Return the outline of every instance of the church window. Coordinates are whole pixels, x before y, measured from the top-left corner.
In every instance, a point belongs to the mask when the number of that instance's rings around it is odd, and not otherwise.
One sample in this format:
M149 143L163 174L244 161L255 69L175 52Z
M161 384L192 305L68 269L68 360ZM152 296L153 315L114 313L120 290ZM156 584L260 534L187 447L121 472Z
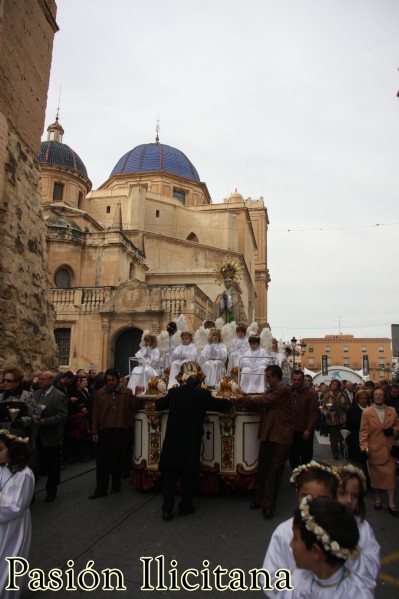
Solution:
M156 210L156 218L159 218L160 214L160 211L158 210Z
M68 365L69 363L70 348L71 330L70 328L60 328L54 330L54 334L56 343L58 348L58 357L60 365Z
M78 208L81 209L82 207L83 198L83 194L80 190L78 193Z
M71 287L71 276L69 271L65 268L60 268L55 274L54 278L55 284L56 287L60 289L66 289Z
M64 184L57 182L54 183L53 194L53 201L62 201L63 197Z
M188 235L187 240L195 242L198 242L198 238L196 234L192 232Z
M177 199L183 204L185 204L185 197L186 193L181 190L174 189L173 192L173 197Z
M106 206L106 213L109 214L110 214L111 208L110 206Z

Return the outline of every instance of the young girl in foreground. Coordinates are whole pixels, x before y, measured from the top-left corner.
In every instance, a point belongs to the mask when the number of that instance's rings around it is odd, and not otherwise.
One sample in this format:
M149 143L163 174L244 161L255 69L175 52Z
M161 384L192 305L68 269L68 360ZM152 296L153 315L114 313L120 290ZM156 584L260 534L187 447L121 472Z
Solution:
M362 578L365 586L372 590L375 588L380 568L380 547L375 537L373 530L369 524L365 519L365 510L366 512L364 497L366 490L366 478L362 470L350 464L348 464L339 468L340 482L337 495L337 501L345 506L355 517L359 531L359 546L361 550L360 558L356 560L348 560L346 564L347 568Z
M346 567L362 578L364 586L374 591L380 567L380 548L368 523L364 520L365 508L363 487L355 483L352 476L358 471L357 476L361 476L358 469L350 465L342 467L341 474L336 469L320 463L313 461L308 464L300 466L292 472L291 481L296 487L298 501L309 494L314 498L326 498L335 499L340 484L341 491L337 499L355 514L360 534L359 546L361 550L361 554L358 560L348 559ZM290 544L292 537L292 517L278 526L273 534L268 547L264 561L263 566L273 577L275 571L280 568L295 569L295 562ZM351 496L352 508L348 507L347 490ZM354 485L358 491L358 499L356 504L354 493Z
M8 581L8 565L4 558L18 556L28 559L31 539L31 521L29 507L33 496L35 483L33 472L28 468L29 454L28 438L23 439L10 434L7 430L1 429L0 434L0 594L3 599L13 598L18 599L23 591L5 591Z
M309 496L303 499L294 514L293 525L293 537L290 543L297 568L293 571L292 576L293 591L284 591L278 595L293 599L303 598L322 599L353 599L370 599L374 594L364 586L363 580L346 567L346 560L358 558L359 552L358 545L359 533L355 518L343 505L333 500L324 498L313 499Z
M339 482L339 476L329 466L313 461L305 465L300 466L293 471L291 478L291 483L295 484L298 503L305 497L309 495L315 498L321 497L335 499L337 493ZM279 568L292 569L296 567L290 544L292 537L292 532L293 518L290 518L278 526L274 531L270 541L262 567L269 572L274 582L274 574Z

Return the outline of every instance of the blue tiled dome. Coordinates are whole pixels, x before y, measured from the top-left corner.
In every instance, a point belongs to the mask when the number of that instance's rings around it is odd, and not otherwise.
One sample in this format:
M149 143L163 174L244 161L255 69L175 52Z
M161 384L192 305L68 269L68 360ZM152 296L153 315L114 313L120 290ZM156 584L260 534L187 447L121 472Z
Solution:
M111 175L153 171L163 171L200 182L200 178L196 169L184 153L177 149L167 145L159 143L150 143L137 146L122 156L113 169Z
M66 144L53 140L49 141L45 141L41 143L41 152L38 160L40 164L63 167L86 177L88 176L86 167L80 157Z

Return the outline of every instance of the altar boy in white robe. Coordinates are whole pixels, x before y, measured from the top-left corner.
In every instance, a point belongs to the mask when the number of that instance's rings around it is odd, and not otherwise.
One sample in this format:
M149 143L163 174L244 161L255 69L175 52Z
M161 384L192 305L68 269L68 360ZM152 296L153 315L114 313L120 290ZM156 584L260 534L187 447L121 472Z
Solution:
M221 331L217 329L211 329L208 336L208 342L200 353L200 362L203 372L206 377L205 382L208 387L215 387L226 374L226 370L225 366L227 358L227 348L221 341Z
M236 368L240 366L240 359L244 356L245 352L249 350L248 338L246 334L246 326L242 324L238 324L236 328L236 335L231 344L228 355L227 375L231 376L230 375L232 368Z
M127 385L135 394L136 387L144 387L145 390L150 379L157 376L159 367L160 357L160 353L157 344L157 340L155 335L147 334L143 337L144 345L135 355L136 358L140 359L141 363L133 369Z
M251 335L248 340L250 348L243 356L240 381L240 388L246 393L265 393L265 370L268 364L267 353L260 345L260 337L256 335Z
M184 362L197 361L198 357L197 351L194 344L192 342L193 336L191 332L183 331L181 334L181 343L174 350L171 357L172 363L169 376L168 389L169 389L178 384L176 378L180 371L180 367Z

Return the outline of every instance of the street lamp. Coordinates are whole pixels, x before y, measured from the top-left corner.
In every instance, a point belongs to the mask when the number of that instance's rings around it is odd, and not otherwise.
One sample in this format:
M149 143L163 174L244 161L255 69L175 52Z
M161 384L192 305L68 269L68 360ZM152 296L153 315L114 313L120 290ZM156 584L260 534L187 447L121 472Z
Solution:
M291 340L291 344L293 355L292 360L293 366L293 370L295 370L295 358L296 352L297 340L294 336Z
M295 359L296 353L296 348L298 345L298 341L294 336L291 340L291 345L293 353L293 369L295 369L296 365ZM300 348L300 355L303 356L305 352L307 346L305 342L301 341L299 344Z

